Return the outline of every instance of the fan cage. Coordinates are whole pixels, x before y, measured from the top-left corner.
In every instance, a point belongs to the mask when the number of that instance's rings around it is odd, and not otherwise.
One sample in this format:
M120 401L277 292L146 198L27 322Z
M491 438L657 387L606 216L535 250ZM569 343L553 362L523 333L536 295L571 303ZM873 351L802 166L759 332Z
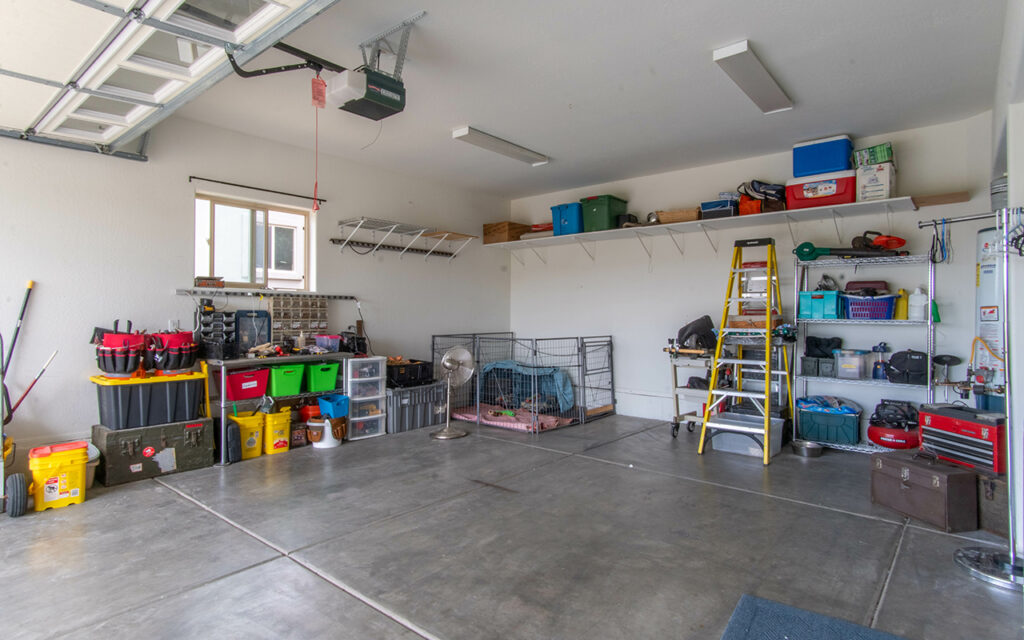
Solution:
M612 338L607 336L517 339L512 332L433 335L432 344L435 378L443 381L445 373L440 363L445 352L456 346L462 346L473 355L474 374L467 383L451 390L451 410L461 419L483 424L533 433L584 422L615 413ZM491 416L491 411L514 412L514 419Z

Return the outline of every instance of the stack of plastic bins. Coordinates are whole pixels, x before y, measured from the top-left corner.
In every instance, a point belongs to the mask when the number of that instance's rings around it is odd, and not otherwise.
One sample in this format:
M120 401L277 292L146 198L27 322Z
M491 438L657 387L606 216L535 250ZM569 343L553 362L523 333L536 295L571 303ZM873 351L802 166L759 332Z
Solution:
M345 361L346 369L345 381L347 394L350 400L349 412L348 439L353 440L383 435L386 428L385 415L386 385L386 358L382 357L372 358L353 358Z

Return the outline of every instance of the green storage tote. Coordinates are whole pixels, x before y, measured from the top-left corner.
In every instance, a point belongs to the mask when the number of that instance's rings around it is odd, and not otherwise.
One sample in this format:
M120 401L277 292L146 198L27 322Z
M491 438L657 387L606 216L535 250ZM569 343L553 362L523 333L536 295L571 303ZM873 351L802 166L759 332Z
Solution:
M299 394L301 390L305 364L292 364L288 365L280 365L270 367L270 373L269 396L287 396Z
M307 392L314 392L334 390L336 387L337 377L339 366L339 362L325 362L307 365L305 373L306 387Z
M616 228L616 220L617 216L626 214L627 201L610 195L599 195L581 199L584 232L597 231Z

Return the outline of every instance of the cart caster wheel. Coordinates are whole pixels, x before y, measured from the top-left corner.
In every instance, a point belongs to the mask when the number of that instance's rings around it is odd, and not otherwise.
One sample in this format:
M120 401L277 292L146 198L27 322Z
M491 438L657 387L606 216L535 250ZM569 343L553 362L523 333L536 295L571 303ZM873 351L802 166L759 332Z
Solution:
M672 422L671 425L671 437L676 438L679 432L680 424L677 422Z
M27 489L25 477L22 473L16 473L9 476L5 481L6 507L7 514L12 518L21 516L25 514L27 503Z
M692 421L688 421L686 427L688 432L693 433L695 428L695 422Z

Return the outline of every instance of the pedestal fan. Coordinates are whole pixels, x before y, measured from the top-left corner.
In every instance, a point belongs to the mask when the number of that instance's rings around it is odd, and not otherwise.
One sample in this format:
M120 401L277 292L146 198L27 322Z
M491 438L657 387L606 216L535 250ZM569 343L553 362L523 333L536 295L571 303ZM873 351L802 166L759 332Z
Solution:
M467 382L471 377L474 371L472 354L463 347L456 346L450 349L442 356L441 363L446 375L447 383L446 410L446 423L444 428L430 434L431 438L444 440L458 438L468 435L467 431L457 428L453 428L450 423L451 413L451 391L453 386L457 387Z

